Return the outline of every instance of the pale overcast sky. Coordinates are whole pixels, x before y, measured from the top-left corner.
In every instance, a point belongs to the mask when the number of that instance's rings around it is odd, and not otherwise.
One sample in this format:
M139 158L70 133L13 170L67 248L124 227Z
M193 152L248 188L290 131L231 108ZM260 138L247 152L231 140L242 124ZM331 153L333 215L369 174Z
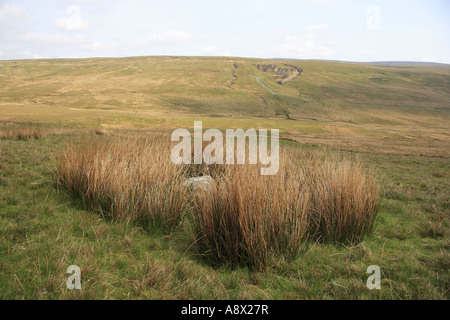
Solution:
M124 0L0 0L0 59L100 57L112 57L154 55L227 56L274 58L320 59L359 61L424 61L450 63L450 0L232 0Z

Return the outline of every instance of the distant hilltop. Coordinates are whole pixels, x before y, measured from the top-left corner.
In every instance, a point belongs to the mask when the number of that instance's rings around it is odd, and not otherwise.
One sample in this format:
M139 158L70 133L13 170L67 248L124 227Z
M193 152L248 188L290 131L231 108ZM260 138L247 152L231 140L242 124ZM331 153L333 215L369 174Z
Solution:
M370 62L370 64L374 64L384 66L401 66L412 65L421 66L419 65L428 66L450 66L450 64L441 63L435 62L426 62L408 61L382 61L378 62Z
M410 65L419 66L450 66L450 64L443 63L437 62L412 61L384 61L362 62L353 61L339 60L317 59L297 59L277 58L272 58L275 60L287 60L310 61L315 61L330 62L345 63L368 64L373 64L381 66L406 66Z

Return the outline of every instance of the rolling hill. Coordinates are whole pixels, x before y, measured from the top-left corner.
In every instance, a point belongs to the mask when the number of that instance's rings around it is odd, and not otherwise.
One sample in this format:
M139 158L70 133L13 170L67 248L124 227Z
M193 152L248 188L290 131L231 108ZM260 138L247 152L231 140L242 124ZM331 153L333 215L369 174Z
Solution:
M55 126L80 126L114 128L159 128L192 127L193 120L204 120L205 126L221 128L236 127L279 128L286 139L340 146L344 149L437 156L448 156L450 112L450 66L403 63L372 64L319 61L206 57L136 57L132 58L109 58L0 61L0 121L13 121L51 124Z

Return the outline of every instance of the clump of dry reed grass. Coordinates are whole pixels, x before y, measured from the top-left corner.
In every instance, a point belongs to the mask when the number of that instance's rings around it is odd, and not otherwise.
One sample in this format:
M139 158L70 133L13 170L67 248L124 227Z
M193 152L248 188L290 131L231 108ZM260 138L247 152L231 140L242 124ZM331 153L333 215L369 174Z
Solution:
M63 135L71 135L80 133L80 130L69 128L42 127L40 127L32 124L18 123L11 122L11 123L6 122L4 123L0 123L0 139L12 140L29 141L36 140L49 137Z
M266 265L272 254L288 256L295 256L305 243L307 232L307 212L309 200L309 195L296 176L284 171L275 176L261 176L258 168L246 166L226 167L225 173L215 188L201 192L195 200L193 219L193 224L197 237L196 242L201 252L205 253L211 257L215 263L243 264L256 268L262 268Z
M375 220L379 190L373 173L364 169L359 161L335 158L329 153L285 147L280 154L280 169L277 175L261 177L259 165L172 165L170 154L172 145L169 138L161 136L145 139L107 136L92 137L77 144L71 143L59 158L58 167L58 182L73 195L82 199L89 209L97 210L114 219L135 221L147 226L159 226L169 231L181 225L185 212L191 211L189 222L194 231L196 244L201 254L209 256L215 264L244 265L257 269L265 269L273 257L295 257L309 241L356 243L371 231ZM192 191L185 187L184 183L188 177L210 174L216 181L211 188Z
M86 139L77 144L73 143L68 144L64 152L59 158L57 170L58 184L63 187L72 195L82 199L88 209L98 211L114 220L131 220L149 228L155 226L161 227L165 231L173 230L179 226L186 208L185 188L182 183L185 168L176 166L170 162L170 144L161 142L161 137L155 137L150 139L128 138L118 138L110 139L94 138Z
M31 140L36 140L42 138L44 135L44 131L40 128L28 126L26 127L15 127L1 128L0 133L0 138L7 139L20 140L24 141Z
M363 169L359 161L344 160L339 162L327 161L315 170L310 170L311 180L310 192L311 196L310 223L310 232L313 237L324 242L333 242L354 244L360 242L364 236L371 232L375 221L380 188L376 182L374 174Z
M196 234L196 242L201 252L210 257L217 264L244 264L257 269L265 268L273 256L296 256L308 240L336 242L358 242L371 230L375 219L379 190L373 174L364 170L359 162L334 160L328 157L322 152L300 151L296 149L285 149L280 155L280 172L273 176L260 176L258 166L227 166L216 187L211 190L200 193L195 199L193 223Z
M94 133L97 135L101 136L106 134L107 133L106 129L100 128L98 128L94 130Z

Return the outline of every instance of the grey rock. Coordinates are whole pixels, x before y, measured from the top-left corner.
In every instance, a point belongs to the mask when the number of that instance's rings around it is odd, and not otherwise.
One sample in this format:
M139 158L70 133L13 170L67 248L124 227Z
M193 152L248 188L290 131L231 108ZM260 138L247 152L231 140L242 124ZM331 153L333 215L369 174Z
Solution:
M211 189L214 183L214 179L210 176L203 176L199 177L194 177L189 179L185 181L184 185L193 190L205 190L207 191Z

